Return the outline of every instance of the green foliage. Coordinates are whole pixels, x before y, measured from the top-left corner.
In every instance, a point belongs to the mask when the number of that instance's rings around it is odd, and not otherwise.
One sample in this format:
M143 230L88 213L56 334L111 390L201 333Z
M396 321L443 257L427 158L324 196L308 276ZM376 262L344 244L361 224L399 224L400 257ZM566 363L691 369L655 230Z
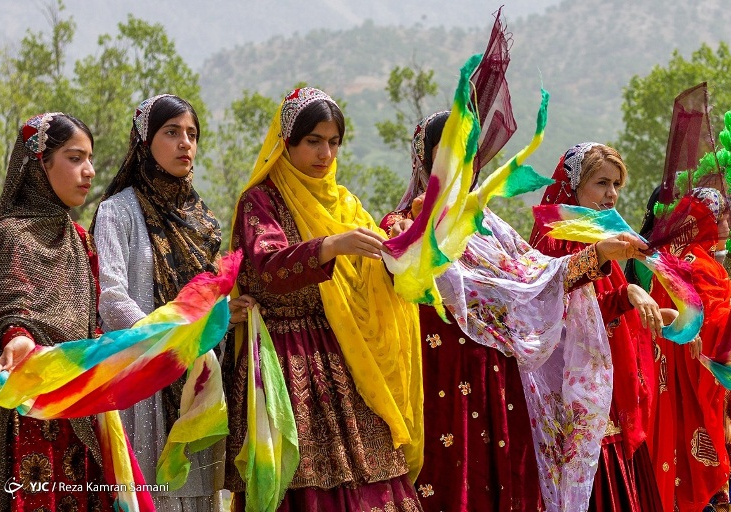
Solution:
M386 88L389 100L396 113L396 120L379 122L375 124L379 134L385 144L394 149L409 148L413 127L425 116L424 105L426 99L435 96L438 92L438 86L433 79L435 70L431 69L426 70L417 64L413 68L396 66L391 70Z
M206 140L206 109L201 100L198 78L181 58L160 24L151 24L130 15L126 22L118 25L119 33L114 37L107 34L100 36L95 53L77 61L70 76L66 76L65 65L67 47L73 40L75 25L72 18L62 19L64 5L59 1L54 5L47 6L50 34L28 31L16 55L12 56L6 51L0 58L0 126L5 143L3 173L7 167L7 160L19 126L31 116L43 111L63 111L84 121L95 136L94 159L96 174L87 202L73 213L84 222L89 221L99 199L119 167L127 151L132 114L136 105L144 98L165 92L179 95L193 104L201 120L204 140Z
M380 222L381 218L394 209L405 191L406 185L404 180L387 167L383 166L370 167L353 162L353 156L346 151L338 156L338 182L343 185L360 199L366 211L370 213L376 222Z
M18 129L25 120L40 112L58 110L74 97L69 80L62 74L65 63L65 47L73 37L75 25L72 20L61 20L61 13L64 9L63 3L59 1L55 4L47 4L45 14L52 26L50 37L42 33L28 30L20 43L19 50L14 53L7 49L0 50L0 135L3 139L2 164L0 171L0 182L3 182L12 148L17 137Z
M625 126L614 146L620 151L629 170L630 186L625 190L619 209L630 224L639 228L644 212L645 204L653 189L661 182L674 99L682 91L707 80L711 104L719 107L711 110L711 121L715 131L723 127L723 115L731 106L731 54L728 44L721 42L716 51L704 44L686 60L677 50L666 67L656 66L645 76L634 75L624 89L622 111Z
M531 206L526 204L521 197L504 198L500 197L496 197L491 199L488 205L489 208L512 227L528 242L534 222Z
M278 107L278 103L274 100L259 94L244 90L240 98L232 102L231 106L226 110L223 122L217 128L215 139L210 146L212 156L205 161L206 172L202 179L208 184L205 196L206 202L216 214L222 226L224 245L226 247L230 238L231 221L238 196L249 179L255 162L262 145L272 118Z

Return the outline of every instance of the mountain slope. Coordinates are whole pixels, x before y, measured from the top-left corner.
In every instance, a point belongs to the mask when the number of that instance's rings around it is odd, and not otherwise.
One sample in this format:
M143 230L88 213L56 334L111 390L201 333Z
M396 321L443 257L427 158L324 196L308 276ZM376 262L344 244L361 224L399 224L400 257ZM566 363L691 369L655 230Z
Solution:
M622 89L633 74L645 74L656 64L664 65L676 48L687 57L705 41L715 47L731 22L731 10L722 7L722 0L705 0L702 7L679 2L616 0L566 0L542 13L516 19L508 4L502 9L514 38L508 75L519 131L507 148L512 152L528 140L533 131L541 84L552 94L546 140L533 161L538 169L549 175L563 150L583 140L610 141L622 127L621 111ZM428 110L448 108L459 68L468 56L485 48L496 5L471 14L473 20L483 19L481 28L408 27L382 26L369 22L343 30L318 29L302 35L280 36L261 43L250 43L218 52L205 61L200 73L205 100L217 115L244 88L279 98L292 85L303 80L347 101L346 114L353 119L356 132L347 147L368 164L387 164L407 176L410 161L405 151L393 152L382 146L373 125L377 121L392 117L384 88L391 67L416 64L433 69L442 93L428 105Z

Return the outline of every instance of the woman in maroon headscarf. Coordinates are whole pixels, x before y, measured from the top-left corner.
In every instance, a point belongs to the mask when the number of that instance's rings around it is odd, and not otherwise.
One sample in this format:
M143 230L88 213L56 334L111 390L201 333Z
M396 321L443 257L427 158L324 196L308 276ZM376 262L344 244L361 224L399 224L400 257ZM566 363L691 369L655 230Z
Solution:
M652 353L652 336L660 332L662 325L661 311L653 299L637 285L629 285L617 262L612 262L612 272L602 279L594 281L594 287L609 338L614 370L612 405L610 411L610 422L602 442L602 450L589 509L644 512L661 509L646 442L654 379ZM552 177L556 182L547 188L541 204L555 204L578 205L598 210L614 208L621 188L626 183L627 171L621 157L614 149L598 143L590 142L574 146L561 157ZM529 244L545 254L557 257L583 250L587 244L553 239L546 236L547 228L535 224Z
M419 305L424 376L425 464L415 483L425 511L519 510L524 511L540 509L542 504L537 466L525 397L516 360L472 341L452 318L449 324L445 323L431 306ZM412 181L397 209L381 220L381 227L391 234L398 234L401 220L414 218L418 215L432 167L434 150L438 146L449 111L433 113L417 125L412 141Z

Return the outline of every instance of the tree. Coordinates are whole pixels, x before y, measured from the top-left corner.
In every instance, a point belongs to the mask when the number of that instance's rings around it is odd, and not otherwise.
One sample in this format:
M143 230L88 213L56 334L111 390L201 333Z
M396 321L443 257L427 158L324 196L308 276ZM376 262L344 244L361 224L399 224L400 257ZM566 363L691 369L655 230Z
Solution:
M711 110L712 127L719 131L723 126L723 115L731 106L731 54L727 43L721 42L715 52L704 43L687 61L677 50L666 67L656 66L644 77L634 76L624 90L622 110L625 127L614 146L620 151L629 171L630 183L620 204L620 210L627 221L637 229L641 223L647 201L653 189L661 182L674 98L683 91L703 81L707 81L711 103L722 107Z
M207 182L206 201L221 222L224 243L225 247L230 237L231 222L238 197L249 178L272 118L278 107L278 103L270 98L244 90L241 97L233 102L225 112L223 122L218 126L210 153L212 156L206 159L204 163L207 171L203 178Z
M61 19L61 13L65 8L60 0L53 4L47 4L43 12L51 27L51 32L48 38L41 32L34 32L29 29L21 41L17 51L13 51L10 47L0 50L0 135L3 139L2 158L2 167L0 171L0 185L4 180L10 155L20 126L25 120L42 111L61 110L60 106L73 98L70 82L64 75L66 46L71 42L75 29L75 24L72 19L65 20Z
M439 87L433 80L434 70L426 70L416 63L412 67L404 67L396 66L391 70L386 88L390 102L396 113L396 121L388 120L376 123L377 130L383 141L390 147L394 149L409 148L411 140L413 127L424 117L424 102L427 97L436 96Z
M198 78L178 54L161 24L151 24L129 15L126 23L118 24L119 33L116 37L106 34L99 37L97 53L76 61L71 76L67 76L65 61L68 44L73 40L75 24L72 18L63 19L64 4L58 0L56 4L46 5L46 16L50 25L50 35L29 30L15 53L7 49L0 55L0 126L5 141L3 174L19 127L29 117L43 111L63 111L84 121L95 136L94 155L96 174L87 202L71 213L83 222L89 221L99 199L119 167L127 151L133 108L144 98L164 92L180 95L196 107L205 134L207 111L201 99Z
M168 93L177 95L189 101L195 108L201 123L202 142L199 152L201 160L205 153L205 143L209 135L207 128L207 110L201 98L198 77L177 52L174 44L167 36L162 24L150 24L129 14L127 22L118 24L119 33L114 37L107 34L100 36L96 56L88 56L76 63L74 82L78 116L87 123L96 137L95 151L95 166L97 173L92 190L84 206L78 209L83 220L88 220L103 192L119 168L127 151L134 107L142 100L155 94Z

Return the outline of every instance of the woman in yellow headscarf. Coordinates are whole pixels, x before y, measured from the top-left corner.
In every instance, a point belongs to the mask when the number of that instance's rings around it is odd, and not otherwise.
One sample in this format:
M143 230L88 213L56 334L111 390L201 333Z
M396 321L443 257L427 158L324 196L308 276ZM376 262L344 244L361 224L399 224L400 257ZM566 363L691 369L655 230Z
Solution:
M336 183L336 156L346 131L343 115L336 103L322 91L306 87L290 92L275 115L250 180L240 197L233 223L232 249L243 248L244 258L238 279L238 292L252 295L260 304L284 374L296 424L301 460L279 510L318 510L322 511L421 510L411 480L417 476L423 457L423 433L421 367L417 309L397 296L380 256L386 236L352 193ZM236 492L237 509L243 510L245 485L233 464L246 436L247 359L240 334L234 347L228 346L226 367L230 434L227 444L226 487Z

